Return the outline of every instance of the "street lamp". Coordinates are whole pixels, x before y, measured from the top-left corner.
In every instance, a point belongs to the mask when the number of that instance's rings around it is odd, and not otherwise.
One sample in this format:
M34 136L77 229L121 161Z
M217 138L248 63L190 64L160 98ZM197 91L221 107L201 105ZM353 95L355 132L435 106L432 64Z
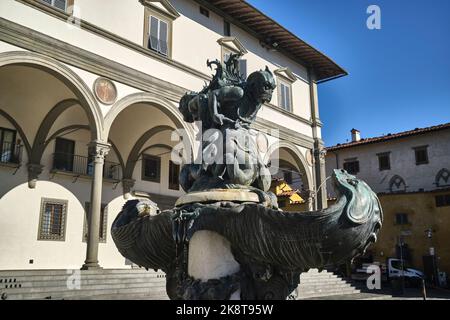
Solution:
M400 235L398 238L398 242L400 254L401 268L401 276L400 281L401 279L401 284L402 294L404 293L405 287L405 275L404 266L403 249L404 242L403 241L403 237Z
M431 278L432 283L438 284L438 276L435 259L435 250L433 246L432 245L432 237L434 232L436 231L431 228L428 228L425 232L426 236L429 240L429 253L432 263L432 269L433 267L432 274L432 280Z
M435 255L434 248L432 246L432 237L434 232L436 232L431 228L427 228L429 229L425 230L426 237L429 239L429 255Z

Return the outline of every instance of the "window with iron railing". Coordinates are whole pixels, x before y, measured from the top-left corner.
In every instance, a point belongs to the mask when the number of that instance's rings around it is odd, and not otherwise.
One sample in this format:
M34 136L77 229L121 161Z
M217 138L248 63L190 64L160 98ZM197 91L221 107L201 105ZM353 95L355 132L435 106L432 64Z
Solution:
M402 213L397 213L395 216L395 224L398 225L404 225L409 224L408 214Z
M147 181L159 183L160 182L161 162L161 158L157 156L155 156L144 154L142 157L142 170L141 179Z
M108 216L107 204L103 203L101 205L100 217L99 230L99 241L103 243L106 243L107 235L107 214ZM83 242L86 242L88 238L89 218L91 213L90 208L90 202L86 202L85 205L85 213L83 227Z
M344 162L343 166L344 170L345 170L350 174L356 174L360 171L359 162L360 161L354 160L352 161L348 161Z
M450 206L450 194L446 194L444 195L439 195L435 197L436 207L445 207Z
M59 171L64 172L71 173L75 175L80 175L93 176L94 172L94 166L93 157L86 156L82 156L69 153L54 153L53 158L53 171ZM104 161L103 172L103 178L111 180L120 181L122 173L120 164L118 163L108 161Z
M44 240L65 241L65 230L67 210L68 202L65 200L51 199L43 198L41 201L41 208L39 228L38 240Z
M416 165L420 165L427 164L429 163L428 154L428 146L420 146L422 147L417 147L413 148L415 152L415 155Z
M74 154L75 146L75 142L71 140L60 138L55 139L55 152L53 155L53 171L58 171L70 173L77 175L83 175L92 176L94 173L94 158L91 156L83 156ZM121 179L121 168L120 164L104 160L103 177L106 179L115 180L117 181Z
M0 128L0 163L20 164L21 158L21 147L20 143L16 143L16 131L11 129Z
M390 153L381 153L383 154L378 154L379 166L379 171L390 170Z

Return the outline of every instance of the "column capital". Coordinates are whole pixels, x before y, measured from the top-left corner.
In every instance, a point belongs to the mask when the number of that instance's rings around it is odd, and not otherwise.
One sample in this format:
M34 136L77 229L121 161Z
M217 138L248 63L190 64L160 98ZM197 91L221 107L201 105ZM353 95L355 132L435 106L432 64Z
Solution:
M324 162L326 157L327 151L324 147L320 147L316 149L315 148L314 153L315 155L320 162Z
M129 198L131 194L131 190L134 186L135 185L135 181L134 179L124 178L123 180L122 178L123 194L125 199L127 199Z
M89 155L94 157L96 161L97 160L104 160L104 159L109 152L111 147L111 145L107 143L99 142L101 141L94 140L88 144L89 151Z
M300 196L306 200L308 201L306 202L312 202L316 196L316 192L313 190L307 189L305 189L300 192Z
M44 166L40 164L32 163L28 163L27 167L28 171L28 182L29 188L33 189L36 187L36 183L39 176L43 171Z

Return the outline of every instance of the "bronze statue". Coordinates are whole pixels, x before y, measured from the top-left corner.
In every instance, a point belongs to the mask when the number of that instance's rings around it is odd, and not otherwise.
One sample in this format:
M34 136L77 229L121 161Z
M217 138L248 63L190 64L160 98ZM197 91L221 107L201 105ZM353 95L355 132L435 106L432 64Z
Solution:
M221 130L220 143L223 147L223 158L216 159L213 163L191 164L184 165L181 171L181 186L186 192L217 188L227 188L234 185L254 187L268 192L271 179L269 171L258 154L256 146L249 130L249 125L256 119L256 115L263 103L271 101L273 92L276 87L273 75L268 68L251 73L246 81L242 79L237 68L239 55L231 55L228 61L224 65L218 61L208 62L208 66L217 65L216 73L208 86L198 93L191 92L182 97L179 109L183 116L185 121L190 122L201 121L202 127L202 132L213 129ZM202 151L206 151L218 141L203 139Z
M267 166L261 159L249 127L263 104L270 101L275 87L274 77L268 68L254 72L245 80L239 75L238 64L239 55L231 55L224 65L218 61L208 62L209 66L216 65L216 73L210 83L200 93L191 92L182 97L179 108L186 122L201 121L202 137L202 160L197 163L185 163L180 174L180 182L187 195L180 198L174 208L153 216L142 210L146 201L132 200L127 202L112 225L112 236L121 254L140 266L153 269L162 269L167 275L167 293L171 299L228 299L238 291L241 299L285 299L299 284L301 274L311 268L324 268L331 265L345 262L364 252L369 245L375 241L383 219L381 207L377 197L367 184L342 170L336 170L333 175L334 182L340 196L336 204L325 210L314 212L289 213L279 210L275 195L269 191L271 176ZM195 233L200 231L209 231L218 234L230 243L231 251L240 268L236 273L203 282L190 276L188 270L189 242ZM255 194L257 198L220 199L227 192L239 195ZM193 195L199 195L202 200L194 201Z

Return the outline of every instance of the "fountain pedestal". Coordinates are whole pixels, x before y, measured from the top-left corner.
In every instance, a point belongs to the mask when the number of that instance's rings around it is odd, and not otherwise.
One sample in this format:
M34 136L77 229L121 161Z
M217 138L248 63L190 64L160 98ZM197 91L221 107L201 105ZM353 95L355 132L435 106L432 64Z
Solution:
M238 273L240 269L240 266L231 253L231 246L229 241L217 233L209 231L197 231L189 242L188 275L203 282L213 279L218 279ZM230 300L240 300L240 288L231 295Z

